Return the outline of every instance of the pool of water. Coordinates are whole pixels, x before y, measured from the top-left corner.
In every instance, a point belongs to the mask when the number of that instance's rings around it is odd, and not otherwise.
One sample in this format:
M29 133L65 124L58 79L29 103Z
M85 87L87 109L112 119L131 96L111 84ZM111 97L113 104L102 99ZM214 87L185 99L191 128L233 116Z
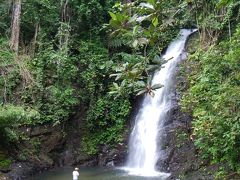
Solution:
M156 177L145 177L130 175L125 171L120 169L114 169L94 168L79 168L79 172L80 176L79 175L79 180L164 180L166 179L163 174ZM28 180L71 180L72 178L72 174L73 168L71 167L63 167L65 168L60 168L48 171L29 178Z

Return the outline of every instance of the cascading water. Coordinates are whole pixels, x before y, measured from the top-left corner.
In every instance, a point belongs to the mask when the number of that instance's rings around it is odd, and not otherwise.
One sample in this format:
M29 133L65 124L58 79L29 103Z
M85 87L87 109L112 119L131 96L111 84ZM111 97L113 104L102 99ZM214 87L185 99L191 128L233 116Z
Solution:
M162 134L161 130L168 119L168 113L172 106L172 101L173 91L175 87L175 80L177 65L182 59L186 58L186 54L184 50L187 37L194 31L184 29L180 31L180 35L178 39L171 43L163 57L168 62L163 65L164 67L153 75L152 85L157 84L161 84L165 86L156 90L154 98L148 95L145 95L142 105L135 119L135 123L134 127L130 136L129 145L129 153L127 163L125 169L129 171L131 175L132 174L143 176L156 176L165 174L167 176L165 173L160 173L156 171L155 166L161 154L158 151L157 145L161 143L161 134Z

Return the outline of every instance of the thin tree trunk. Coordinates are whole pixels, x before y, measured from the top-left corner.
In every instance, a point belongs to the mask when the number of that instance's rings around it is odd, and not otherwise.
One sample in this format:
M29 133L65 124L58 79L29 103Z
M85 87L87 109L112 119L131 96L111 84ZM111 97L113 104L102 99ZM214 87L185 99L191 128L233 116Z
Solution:
M69 21L68 8L68 4L69 0L66 0L63 6L62 13L62 22L68 22Z
M17 53L18 53L19 45L19 41L20 27L20 23L21 7L21 0L14 0L13 6L12 17L11 34L10 44L10 48Z
M4 82L3 98L3 104L7 103L7 83L5 73L5 72L0 66L0 72L3 78Z
M60 35L59 44L60 49L62 50L63 48L68 46L68 43L70 32L69 33L70 28L69 30L70 21L69 10L68 6L69 0L62 0L61 3L62 8L61 15L61 22L62 22L60 27L60 31L62 31L62 35Z
M36 23L35 27L35 31L34 36L32 41L32 45L30 53L32 53L30 54L34 56L36 48L37 39L39 30L40 29L39 24L40 23Z

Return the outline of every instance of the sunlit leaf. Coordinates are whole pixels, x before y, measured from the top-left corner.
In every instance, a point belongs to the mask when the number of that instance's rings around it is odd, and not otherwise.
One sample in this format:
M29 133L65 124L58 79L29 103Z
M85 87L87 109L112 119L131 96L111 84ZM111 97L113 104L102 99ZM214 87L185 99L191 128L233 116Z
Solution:
M152 23L154 26L155 28L158 24L158 17L154 17L152 21Z
M118 84L114 82L113 83L114 86L117 90L119 88Z
M151 15L152 14L149 15L141 16L136 19L137 22L141 22L148 19Z
M148 44L149 40L146 38L138 38L139 45L140 44L146 44L144 45Z
M134 48L136 48L138 44L138 40L134 40L134 42L132 44Z
M117 20L117 18L115 14L109 11L109 14L113 20Z
M143 7L150 9L153 9L154 11L154 6L148 3L140 3L140 6Z

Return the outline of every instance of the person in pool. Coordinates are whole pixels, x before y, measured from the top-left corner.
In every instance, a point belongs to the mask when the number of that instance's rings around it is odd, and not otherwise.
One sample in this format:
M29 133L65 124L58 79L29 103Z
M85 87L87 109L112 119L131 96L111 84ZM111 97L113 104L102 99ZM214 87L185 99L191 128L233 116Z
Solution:
M75 168L75 169L72 174L73 176L73 180L78 180L79 172L78 173L78 168Z

